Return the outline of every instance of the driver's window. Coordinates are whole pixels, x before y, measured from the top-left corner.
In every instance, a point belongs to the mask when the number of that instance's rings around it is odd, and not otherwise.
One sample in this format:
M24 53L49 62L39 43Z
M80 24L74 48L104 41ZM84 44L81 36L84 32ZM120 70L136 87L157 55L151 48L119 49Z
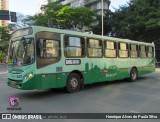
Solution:
M25 40L21 41L19 45L18 44L17 58L19 63L25 65L25 64L29 64L34 62L34 43L32 38L26 38Z

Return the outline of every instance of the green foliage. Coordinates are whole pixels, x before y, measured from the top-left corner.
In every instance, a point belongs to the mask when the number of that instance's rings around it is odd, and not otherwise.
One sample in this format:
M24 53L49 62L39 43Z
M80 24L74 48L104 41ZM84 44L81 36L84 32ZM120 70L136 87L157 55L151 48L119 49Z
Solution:
M17 22L15 23L9 23L9 27L8 25L9 30L14 31L16 29L26 27L31 26L33 22L32 23L32 18L34 17L27 15L27 16L20 13L17 13Z
M60 23L61 27L64 28L70 29L72 28L76 28L80 30L82 30L84 26L88 26L93 22L94 22L93 16L94 18L94 13L92 12L88 9L84 7L73 8L73 7L68 6L64 6L57 14L57 22Z
M83 7L76 8L60 4L59 2L53 2L46 5L44 5L41 7L42 13L39 14L34 16L32 19L34 20L34 25L44 26L48 26L56 28L67 29L76 29L74 28L81 30L84 26L88 26L93 22L95 21L94 16L95 18L95 14L87 8Z
M34 21L33 25L46 26L48 26L48 19L45 15L41 14L37 14L39 15L35 15L33 18L33 22Z
M0 63L4 60L6 59L6 54L1 51L0 52Z
M127 6L122 6L114 12L110 14L110 18L109 23L112 27L112 29L110 33L112 37L113 36L123 38L127 38L135 40L143 41L148 42L152 42L158 40L160 37L160 0L131 0L130 3L129 2Z
M0 27L0 51L1 51L6 54L7 54L8 50L8 46L10 37L9 31L7 27Z
M111 13L110 9L109 11L108 9L107 13L104 14L103 21L103 25L104 31L103 29L104 32L103 33L104 35L108 35L108 34L111 30L111 25L109 25L110 18L109 17ZM102 16L101 15L97 15L96 19L97 17L97 24L98 22L97 26L96 24L92 26L91 26L93 33L96 34L101 35L102 33Z
M8 51L9 39L10 38L9 31L7 27L0 27L0 60L1 60L5 59Z

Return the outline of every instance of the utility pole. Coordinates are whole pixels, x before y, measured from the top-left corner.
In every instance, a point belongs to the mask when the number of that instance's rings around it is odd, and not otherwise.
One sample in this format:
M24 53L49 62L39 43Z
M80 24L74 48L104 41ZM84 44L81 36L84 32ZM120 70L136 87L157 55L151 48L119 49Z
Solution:
M104 15L103 17L104 11L104 5L103 7L104 3L103 5L103 0L101 0L102 4L102 38L104 34L104 23L103 25L104 21L103 19Z

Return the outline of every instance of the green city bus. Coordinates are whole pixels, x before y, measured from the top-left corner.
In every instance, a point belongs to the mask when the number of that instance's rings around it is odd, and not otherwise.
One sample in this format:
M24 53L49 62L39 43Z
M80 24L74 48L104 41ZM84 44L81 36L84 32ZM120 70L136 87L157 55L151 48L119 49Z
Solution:
M122 39L98 35L59 29L49 28L47 27L33 26L16 30L11 34L11 38L9 47L8 58L8 64L7 68L8 72L7 76L8 78L8 86L19 89L28 90L32 90L34 89L41 90L53 88L65 88L69 92L74 92L84 87L85 84L90 84L99 82L110 81L121 79L127 79L131 81L135 81L138 77L155 71L155 48L154 44L134 41L126 39Z

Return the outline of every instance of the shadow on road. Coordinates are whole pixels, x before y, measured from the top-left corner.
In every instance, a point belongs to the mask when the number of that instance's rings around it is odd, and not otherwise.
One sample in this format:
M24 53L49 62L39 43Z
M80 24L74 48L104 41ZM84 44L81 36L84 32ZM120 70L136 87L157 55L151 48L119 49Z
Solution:
M55 97L64 95L65 96L79 94L90 91L92 90L93 91L103 87L109 87L111 85L115 85L126 84L135 83L133 82L131 82L125 79L121 80L119 80L107 82L96 83L88 85L85 85L84 89L74 93L67 93L65 89L65 88L54 89L42 90L33 90L25 91L21 90L23 91L16 94L17 98L18 97L30 99L35 99L33 100L38 99L36 100L41 99L52 97L54 96ZM134 81L136 82L145 82L145 80L149 77L140 77L140 79L139 77L137 81Z
M65 90L63 89L50 89L46 90L36 90L32 91L34 90L30 91L25 91L24 93L24 90L21 94L20 92L17 94L15 95L22 98L33 99L38 99L36 100L41 99L42 99L50 97L63 95L66 94Z
M126 84L128 84L136 82L145 82L143 81L147 79L147 77L139 77L137 80L137 81L132 82L127 79L124 79L112 81L104 82L96 83L88 85L85 86L84 90L95 89L101 87L105 87L109 85L109 86L112 85Z

